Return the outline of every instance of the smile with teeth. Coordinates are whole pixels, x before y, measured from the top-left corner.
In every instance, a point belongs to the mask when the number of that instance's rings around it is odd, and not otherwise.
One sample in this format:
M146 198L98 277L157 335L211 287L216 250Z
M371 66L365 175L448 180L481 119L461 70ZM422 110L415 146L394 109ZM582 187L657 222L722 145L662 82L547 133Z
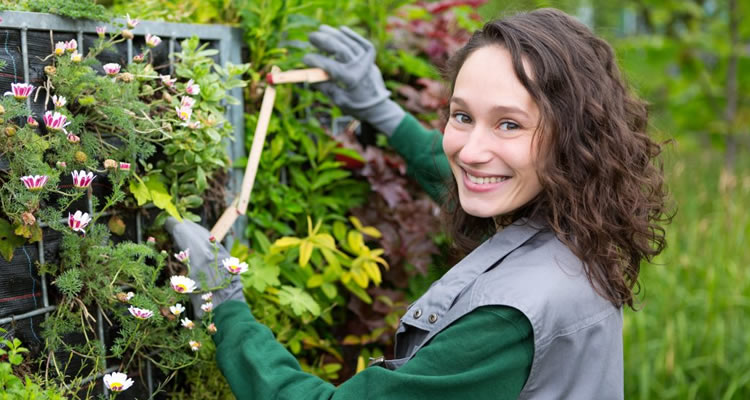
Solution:
M511 178L508 176L504 176L482 177L477 177L472 175L467 172L465 172L467 176L472 183L479 184L490 184L502 182Z

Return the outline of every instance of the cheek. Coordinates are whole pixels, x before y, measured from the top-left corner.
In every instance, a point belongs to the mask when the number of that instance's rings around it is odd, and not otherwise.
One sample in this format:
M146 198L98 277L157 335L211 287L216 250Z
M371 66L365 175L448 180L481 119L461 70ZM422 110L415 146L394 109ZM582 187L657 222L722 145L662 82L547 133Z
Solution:
M443 150L448 159L452 160L454 155L459 152L463 145L460 134L450 127L449 123L444 130L443 138L442 142Z

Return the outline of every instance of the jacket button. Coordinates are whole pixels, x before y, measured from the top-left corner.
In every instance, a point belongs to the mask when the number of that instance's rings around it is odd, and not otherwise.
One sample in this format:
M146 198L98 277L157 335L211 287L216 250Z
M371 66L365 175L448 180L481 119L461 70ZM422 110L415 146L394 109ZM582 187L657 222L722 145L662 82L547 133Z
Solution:
M438 320L438 316L434 313L429 315L428 321L433 324Z
M422 314L422 310L420 309L418 309L414 311L413 316L414 319L418 319L420 318Z

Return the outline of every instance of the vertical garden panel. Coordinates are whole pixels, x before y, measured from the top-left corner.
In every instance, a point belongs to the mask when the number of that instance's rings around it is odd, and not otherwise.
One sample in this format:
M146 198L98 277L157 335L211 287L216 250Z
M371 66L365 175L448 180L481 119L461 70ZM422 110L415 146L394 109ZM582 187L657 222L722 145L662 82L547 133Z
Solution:
M46 79L44 67L50 64L49 55L53 53L55 42L76 39L84 56L97 39L96 26L106 25L109 31L119 31L120 27L115 25L125 21L114 21L112 25L85 20L74 20L46 14L22 12L0 12L0 59L8 64L0 72L0 94L9 91L12 83L28 82L39 88ZM56 294L46 276L37 272L39 264L55 264L58 260L60 233L45 228L42 241L17 248L11 263L0 258L0 326L8 331L10 335L20 338L36 355L43 350L40 324L48 313L55 309ZM128 65L134 56L134 50L143 47L145 33L157 35L164 39L164 44L153 51L153 67L158 74L173 74L170 54L180 50L179 41L195 35L219 52L216 61L224 67L229 62L240 65L243 44L241 32L237 28L143 21L133 30L134 38L118 44L115 52L102 53L97 59L103 64L111 62ZM244 130L242 88L236 88L229 94L239 100L239 105L226 106L227 120L233 125L235 140L227 143L227 153L234 160L244 156ZM115 240L129 240L139 243L145 240L142 233L154 214L153 210L139 209L131 213L119 214L127 226L125 233ZM123 398L143 398L151 395L157 383L152 365L136 366L140 372L135 389L126 393ZM111 329L105 325L100 310L96 310L97 328L96 336L106 350L111 344ZM41 116L51 105L40 90L37 95L27 100L34 115ZM230 173L228 202L237 194L242 178L240 169ZM233 240L241 240L244 229L244 219L238 219L226 241L230 247ZM93 196L102 197L108 190L105 180L94 180ZM72 209L91 210L91 199L83 199ZM0 170L8 168L0 150ZM80 367L81 363L73 361L70 365L71 371ZM79 337L69 337L71 344L84 339ZM96 389L100 393L107 392L99 382ZM107 365L107 371L117 370L117 365ZM86 380L98 379L102 375L92 374ZM59 185L71 184L64 181ZM67 358L69 354L59 354Z

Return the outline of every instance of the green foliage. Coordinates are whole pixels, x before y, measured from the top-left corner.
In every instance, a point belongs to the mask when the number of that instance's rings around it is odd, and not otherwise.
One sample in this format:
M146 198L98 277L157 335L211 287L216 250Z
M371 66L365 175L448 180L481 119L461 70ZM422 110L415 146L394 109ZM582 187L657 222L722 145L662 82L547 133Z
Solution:
M65 296L72 297L76 297L79 293L83 287L83 282L81 279L81 274L79 268L71 268L59 275L54 283Z
M47 13L60 15L72 18L88 19L100 21L106 21L112 17L112 13L100 4L96 4L96 0L20 0L16 1L12 0L0 0L0 11L5 10L29 11Z
M747 373L750 369L750 358L746 350L750 345L750 335L746 328L750 322L747 310L750 288L746 266L750 264L750 253L746 250L750 231L750 219L745 206L750 203L750 164L746 158L739 161L736 175L722 169L722 155L714 150L681 150L671 155L665 172L679 210L667 232L668 248L650 265L643 265L641 274L642 290L641 311L626 313L624 331L626 398L651 399L741 399L750 396ZM687 137L682 144L692 148Z
M0 357L8 359L0 361L0 391L3 399L14 400L36 399L41 400L61 400L65 398L55 388L45 384L46 389L39 385L36 381L39 377L21 373L21 367L24 361L23 353L28 353L28 349L24 347L19 339L15 338L12 339L8 338L6 330L0 328L0 334L4 336L0 340Z
M241 79L248 65L215 66L212 57L216 53L200 45L197 37L184 40L181 53L175 54L177 76L172 83L159 77L150 63L134 63L113 76L100 76L97 56L125 40L119 32L97 40L82 60L75 60L66 53L48 56L51 63L45 69L48 79L36 94L47 101L52 95L66 98L68 103L56 105L54 111L70 123L58 131L48 123L44 132L25 120L31 114L25 103L8 96L0 98L3 109L0 124L0 160L8 165L0 171L0 255L9 260L15 247L41 239L42 225L61 232L60 263L40 265L62 295L55 310L42 322L46 371L43 386L52 388L59 384L63 395L79 399L79 389L90 392L98 381L84 383L84 379L117 362L126 374L147 360L172 379L178 370L207 363L188 345L189 341L211 342L207 328L211 318L210 312L192 329L181 328L179 319L168 308L178 303L189 304L189 295L175 292L164 279L172 275L186 273L178 266L167 267L167 252L157 250L154 244L137 244L120 238L114 243L110 233L122 234L127 228L120 213L150 203L163 211L156 223L168 214L199 219L191 210L199 207L210 190L221 199L223 185L214 183L215 175L224 174L229 162L224 148L233 128L224 117L225 105L237 103L225 93L246 83ZM64 218L87 201L91 222L74 232ZM81 170L94 172L96 189L70 185L70 173ZM114 326L111 348L105 349L98 334L96 315L99 309L107 325ZM47 175L48 181L38 190L28 189L19 178L30 175ZM175 111L188 101L188 83L195 84L187 119ZM73 370L73 357L59 357L60 353L76 354L84 365ZM81 335L85 340L79 344L69 344L70 335ZM149 316L137 318L132 307L143 309ZM151 59L150 49L143 48L144 59Z

